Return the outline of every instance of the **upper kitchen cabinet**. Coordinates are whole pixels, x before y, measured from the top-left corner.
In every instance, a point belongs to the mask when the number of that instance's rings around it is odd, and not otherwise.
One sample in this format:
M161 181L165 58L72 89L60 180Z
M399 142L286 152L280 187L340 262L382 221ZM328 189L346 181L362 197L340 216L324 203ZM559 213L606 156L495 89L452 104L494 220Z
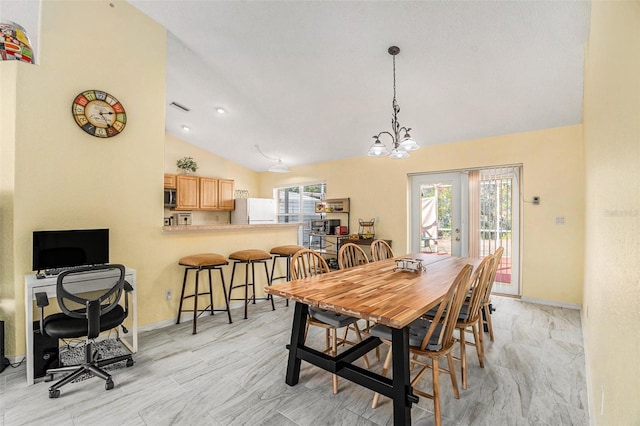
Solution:
M224 179L219 179L219 206L220 210L234 210L235 207L234 202L234 180Z
M176 175L176 205L175 210L195 210L199 209L200 203L199 178L194 176L180 175Z
M234 209L234 202L233 198L234 190L234 181L226 179L218 179L202 177L200 179L200 210L209 210L228 211Z
M169 189L175 189L176 187L176 175L172 174L164 174L164 188Z
M200 210L223 211L230 211L234 209L234 180L203 177L199 177L184 175L176 175L177 200L175 210Z

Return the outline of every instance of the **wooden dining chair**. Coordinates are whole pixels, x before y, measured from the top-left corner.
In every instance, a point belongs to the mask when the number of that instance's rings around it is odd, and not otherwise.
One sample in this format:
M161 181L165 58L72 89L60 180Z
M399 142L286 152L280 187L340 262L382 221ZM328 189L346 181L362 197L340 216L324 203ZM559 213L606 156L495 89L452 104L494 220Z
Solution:
M342 245L338 252L338 262L340 270L353 267L364 264L368 264L369 261L363 249L359 246L353 243L347 243ZM367 320L362 331L368 334L372 326L372 321ZM377 360L380 361L380 349L378 345L375 352Z
M483 334L481 330L481 318L482 302L486 292L494 262L494 255L487 255L474 271L470 279L470 289L457 318L456 327L459 332L461 374L462 388L467 390L467 370L466 345L475 346L480 366L484 369L484 343ZM466 332L472 332L474 339L474 343L467 343L466 338Z
M362 248L357 245L353 243L346 243L339 248L338 255L338 260L339 268L343 269L369 263L369 261L365 253Z
M370 252L372 261L374 262L394 257L394 253L389 245L386 241L378 239L379 240L374 240L371 244Z
M494 335L491 315L494 310L491 303L491 292L504 250L504 247L500 247L493 253L494 259L493 268L489 280L489 284L486 290L486 293L483 298L482 307L482 323L481 325L483 329L486 327L489 333L490 339L493 343L494 339Z
M310 326L316 326L325 329L325 346L324 353L328 353L335 358L338 347L346 345L354 345L358 342L362 342L362 335L357 323L357 318L322 309L315 307L309 306L305 334L305 341ZM292 256L290 267L291 280L301 279L325 273L330 271L328 265L322 256L314 250L306 249L301 249ZM338 376L334 374L332 378L334 395L338 392ZM356 335L356 343L347 339L349 330L353 330ZM366 368L370 367L366 354L363 358ZM338 339L338 330L344 329L344 333L342 337Z
M457 275L450 289L442 300L432 319L420 318L410 324L409 337L411 364L420 366L421 368L412 380L413 393L434 400L435 425L440 426L441 422L439 371L446 372L450 375L455 399L460 398L452 352L455 342L454 333L458 316L470 286L471 265L465 265ZM376 325L371 329L371 334L378 337L386 344L391 346L392 328L382 325ZM417 384L429 368L432 370L432 378L433 388L431 394L417 388ZM392 352L390 347L388 354L383 366L382 375L385 376L391 364ZM448 364L448 370L438 366L440 357L446 357ZM376 409L380 395L376 393L371 406Z

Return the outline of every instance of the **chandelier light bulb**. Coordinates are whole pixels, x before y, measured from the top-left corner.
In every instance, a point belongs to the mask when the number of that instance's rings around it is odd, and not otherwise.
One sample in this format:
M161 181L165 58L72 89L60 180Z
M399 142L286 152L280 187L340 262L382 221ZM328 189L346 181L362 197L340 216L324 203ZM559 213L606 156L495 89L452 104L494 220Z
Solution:
M369 150L367 155L371 157L380 157L385 156L389 154L389 152L384 144L378 139L376 139L376 141L371 146Z

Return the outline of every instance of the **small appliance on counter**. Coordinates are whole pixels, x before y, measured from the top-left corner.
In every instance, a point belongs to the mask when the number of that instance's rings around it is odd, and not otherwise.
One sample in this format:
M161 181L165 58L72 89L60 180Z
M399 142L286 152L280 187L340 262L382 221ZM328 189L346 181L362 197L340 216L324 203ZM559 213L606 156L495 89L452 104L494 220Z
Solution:
M336 233L335 229L340 226L340 219L322 219L320 220L311 220L311 231L318 234L325 234L332 235Z
M235 198L235 210L232 211L231 216L231 223L244 225L249 224L273 224L277 223L276 205L274 199L264 198Z
M164 217L164 226L171 226L173 225L174 217L172 216L167 216L169 217Z
M346 226L335 226L335 235L347 235L348 233L348 227Z
M192 212L176 212L173 216L173 221L172 225L191 225L192 223Z

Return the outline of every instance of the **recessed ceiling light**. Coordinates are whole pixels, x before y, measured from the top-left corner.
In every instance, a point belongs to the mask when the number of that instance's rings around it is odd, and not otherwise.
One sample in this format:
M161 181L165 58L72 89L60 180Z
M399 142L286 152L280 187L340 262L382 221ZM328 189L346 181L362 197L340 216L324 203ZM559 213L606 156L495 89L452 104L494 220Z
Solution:
M181 126L183 130L183 131L188 132L190 131L190 128L188 126L184 125L182 126Z
M220 114L225 114L226 112L226 110L220 107L218 107L217 109L216 107L216 112Z

